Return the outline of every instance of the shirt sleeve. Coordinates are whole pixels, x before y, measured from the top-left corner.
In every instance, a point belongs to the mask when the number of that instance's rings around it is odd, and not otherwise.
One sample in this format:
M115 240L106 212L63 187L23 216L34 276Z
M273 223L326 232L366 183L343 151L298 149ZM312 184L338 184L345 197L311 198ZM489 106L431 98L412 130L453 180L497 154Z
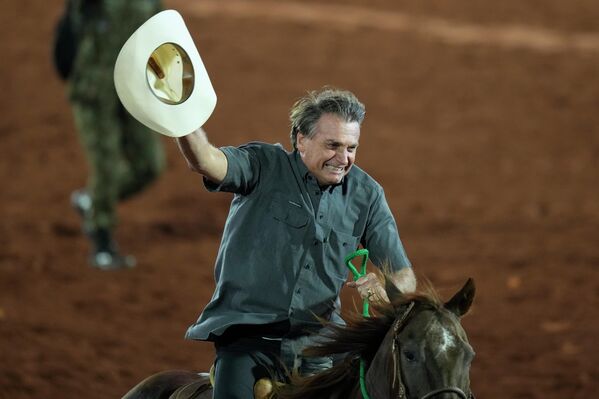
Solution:
M389 267L390 271L394 272L406 267L412 267L408 258L400 238L396 222L385 198L382 188L379 188L372 206L361 244L369 250L369 255L372 262L377 266Z
M255 187L258 183L260 176L260 160L256 153L256 149L255 145L247 144L247 145L236 147L229 146L219 148L225 154L228 163L226 176L219 185L205 178L204 179L204 184L207 190L213 192L228 192L245 195L249 194Z

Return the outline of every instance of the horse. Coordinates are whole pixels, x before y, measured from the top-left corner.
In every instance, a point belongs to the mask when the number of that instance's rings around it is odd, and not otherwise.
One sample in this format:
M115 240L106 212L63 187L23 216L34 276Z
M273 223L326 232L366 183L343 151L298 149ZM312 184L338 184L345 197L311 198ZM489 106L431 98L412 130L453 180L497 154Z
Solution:
M456 398L463 399L475 399L470 387L469 371L474 352L460 323L461 317L468 312L475 296L475 285L471 278L448 302L442 302L432 288L412 294L401 293L387 278L385 288L391 303L373 305L374 315L364 318L357 312L346 317L346 325L330 325L322 343L307 349L304 354L316 356L344 355L344 359L329 369L308 377L291 374L286 384L276 384L271 397L279 399L295 399L304 398L319 399L360 398L381 399L385 398L408 399ZM207 374L173 370L157 373L142 381L128 392L122 399L211 399L212 391ZM361 362L365 371L360 373Z

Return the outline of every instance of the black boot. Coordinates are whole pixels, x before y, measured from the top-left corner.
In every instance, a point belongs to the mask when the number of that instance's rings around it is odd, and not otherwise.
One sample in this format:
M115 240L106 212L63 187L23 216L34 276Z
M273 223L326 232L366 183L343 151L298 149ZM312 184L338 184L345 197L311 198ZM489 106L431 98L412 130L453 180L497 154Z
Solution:
M109 270L126 269L134 267L136 263L136 261L134 257L130 255L124 255L120 254L117 246L112 237L111 230L100 228L88 233L92 242L93 248L89 261L91 266L104 270Z
M71 195L71 205L78 213L82 220L82 230L88 237L92 244L93 248L89 258L89 262L91 266L104 270L111 270L131 268L135 266L136 261L133 256L120 254L117 246L112 237L110 229L98 228L94 229L90 227L90 220L93 206L91 197L85 188L74 191Z

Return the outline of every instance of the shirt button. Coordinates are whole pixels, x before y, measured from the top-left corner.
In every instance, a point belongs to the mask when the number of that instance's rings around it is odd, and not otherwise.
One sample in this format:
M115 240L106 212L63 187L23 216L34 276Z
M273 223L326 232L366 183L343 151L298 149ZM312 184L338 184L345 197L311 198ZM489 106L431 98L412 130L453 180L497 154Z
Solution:
M311 269L310 268L310 264L307 264L303 267L307 270Z
M299 287L296 291L297 294L300 294L301 293L301 289Z
M320 214L319 217L319 219L322 219L324 217L323 214Z

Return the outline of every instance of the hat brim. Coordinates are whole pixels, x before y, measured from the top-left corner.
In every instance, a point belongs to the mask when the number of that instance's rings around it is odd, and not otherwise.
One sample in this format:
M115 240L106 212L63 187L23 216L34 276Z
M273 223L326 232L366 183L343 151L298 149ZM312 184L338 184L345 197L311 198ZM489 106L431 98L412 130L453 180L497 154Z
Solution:
M176 10L165 10L153 16L134 32L121 49L114 67L114 81L117 94L123 105L134 118L154 131L170 137L179 137L189 134L203 125L213 112L216 104L216 95L197 49L181 15ZM160 46L169 43L175 44L185 51L191 63L194 75L194 83L188 98L177 104L166 103L157 97L150 87L146 73L148 61L153 52Z

